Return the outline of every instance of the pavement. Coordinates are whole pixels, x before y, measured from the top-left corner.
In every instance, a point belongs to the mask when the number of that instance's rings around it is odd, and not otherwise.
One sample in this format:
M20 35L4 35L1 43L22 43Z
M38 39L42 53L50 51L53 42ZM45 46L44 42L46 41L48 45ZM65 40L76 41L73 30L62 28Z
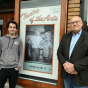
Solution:
M9 84L7 82L5 85L5 88L9 88ZM19 85L16 85L16 88L24 88Z

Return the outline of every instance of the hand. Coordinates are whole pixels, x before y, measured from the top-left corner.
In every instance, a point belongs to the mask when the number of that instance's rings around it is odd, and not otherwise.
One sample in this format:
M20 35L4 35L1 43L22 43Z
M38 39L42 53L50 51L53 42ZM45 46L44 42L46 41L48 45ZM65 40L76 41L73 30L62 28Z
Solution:
M0 69L1 69L1 68L0 67Z
M15 70L18 70L16 67Z
M73 72L72 74L75 73L76 75L76 73L72 71L75 71L74 64L71 63L67 61L66 62L64 65L64 68L66 72L70 73Z
M76 74L76 76L78 72L76 70L70 73L71 74Z

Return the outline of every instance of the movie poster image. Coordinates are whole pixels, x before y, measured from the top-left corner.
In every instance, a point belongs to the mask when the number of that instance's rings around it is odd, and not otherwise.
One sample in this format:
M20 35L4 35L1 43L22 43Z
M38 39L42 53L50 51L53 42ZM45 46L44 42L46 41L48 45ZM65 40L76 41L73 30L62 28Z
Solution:
M25 41L26 39L25 44L25 51L24 66L24 70L38 71L40 72L49 73L51 74L52 73L52 69L53 53L53 41L54 37L53 39L54 33L54 24L45 24L43 25L26 25L26 35L25 39L26 37Z

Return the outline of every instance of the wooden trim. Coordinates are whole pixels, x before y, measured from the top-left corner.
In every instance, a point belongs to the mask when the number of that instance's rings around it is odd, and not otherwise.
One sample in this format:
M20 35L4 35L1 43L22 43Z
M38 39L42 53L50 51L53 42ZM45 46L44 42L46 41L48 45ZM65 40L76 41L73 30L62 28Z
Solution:
M4 18L4 14L0 14L0 19L3 19Z
M14 19L17 23L19 26L19 11L20 5L20 1L23 1L21 0L15 0L15 8L14 15ZM17 29L16 34L20 34L18 33L19 31L19 29Z
M68 0L61 0L61 15L60 28L60 41L61 41L63 34L67 33L66 32L67 19L67 10Z
M30 87L35 88L57 88L57 86L55 85L48 84L40 82L32 81L30 81L22 79L18 79L18 81L19 85L20 85L24 88L32 88Z
M61 0L61 21L60 21L60 40L59 41L61 41L63 34L65 34L66 33L66 26L67 26L67 5L68 5L68 0ZM50 87L50 88L63 88L64 87L62 78L60 77L60 72L61 72L61 66L59 62L59 65L58 65L58 83L57 83L57 86L52 85L50 86L50 84L40 83L39 82L36 82L36 83L39 83L39 85L42 85L43 84L44 86L42 88L49 88ZM20 1L23 1L23 0L15 0L15 13L14 13L14 19L19 24L19 3L20 3ZM24 87L24 88L29 88L30 87L31 88L29 83L33 81L25 80L24 79L18 79L17 83ZM27 85L23 84L23 83L25 83L26 81ZM17 34L18 34L19 30L17 31ZM33 85L32 86L33 87ZM40 87L41 88L41 86ZM29 86L29 87L28 86Z

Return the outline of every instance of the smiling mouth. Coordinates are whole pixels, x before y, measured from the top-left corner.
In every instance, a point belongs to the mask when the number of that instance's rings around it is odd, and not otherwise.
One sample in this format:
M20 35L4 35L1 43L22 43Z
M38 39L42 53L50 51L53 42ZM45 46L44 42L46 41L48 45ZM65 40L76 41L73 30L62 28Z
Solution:
M13 32L15 31L10 31Z
M76 26L72 28L77 28L79 26Z

